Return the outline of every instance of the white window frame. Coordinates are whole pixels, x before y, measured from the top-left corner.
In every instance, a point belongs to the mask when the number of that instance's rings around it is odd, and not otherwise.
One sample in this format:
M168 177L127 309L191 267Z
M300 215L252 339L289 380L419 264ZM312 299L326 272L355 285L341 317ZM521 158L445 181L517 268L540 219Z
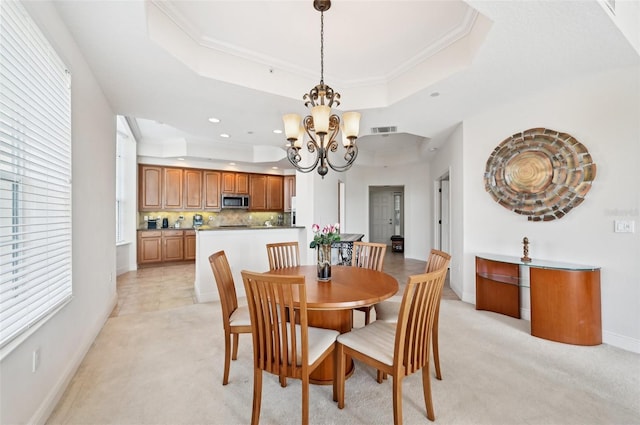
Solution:
M0 8L0 350L27 334L51 317L72 298L71 117L71 76L65 65L19 1L1 1Z

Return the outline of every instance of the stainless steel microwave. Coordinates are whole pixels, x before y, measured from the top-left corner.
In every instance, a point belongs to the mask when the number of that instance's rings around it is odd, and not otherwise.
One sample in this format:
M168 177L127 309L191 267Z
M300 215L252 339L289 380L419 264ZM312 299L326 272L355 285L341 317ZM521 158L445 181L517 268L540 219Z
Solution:
M222 194L221 201L221 208L234 208L245 209L249 208L249 195L240 195Z

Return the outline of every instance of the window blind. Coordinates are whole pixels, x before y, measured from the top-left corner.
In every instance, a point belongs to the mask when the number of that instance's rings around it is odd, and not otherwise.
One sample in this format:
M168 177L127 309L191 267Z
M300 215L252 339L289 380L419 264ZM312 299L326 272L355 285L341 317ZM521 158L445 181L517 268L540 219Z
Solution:
M51 315L57 308L70 299L72 294L71 227L71 109L70 74L54 50L20 3L15 1L1 1L0 6L0 287L0 347Z

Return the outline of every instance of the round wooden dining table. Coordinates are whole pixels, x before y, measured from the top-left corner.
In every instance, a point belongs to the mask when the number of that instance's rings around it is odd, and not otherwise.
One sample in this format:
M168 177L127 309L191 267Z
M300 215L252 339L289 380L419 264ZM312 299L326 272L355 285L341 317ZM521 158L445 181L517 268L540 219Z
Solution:
M295 267L285 268L270 271L265 274L284 275L304 275L306 288L308 317L309 326L338 330L341 333L349 332L353 327L352 312L353 308L372 305L390 297L398 292L398 283L395 278L386 273L363 268L348 266L331 266L331 280L326 282L317 280L317 268L314 264ZM334 360L331 355L310 375L310 382L317 384L332 384L333 380ZM353 363L348 360L346 373L349 377L353 371Z

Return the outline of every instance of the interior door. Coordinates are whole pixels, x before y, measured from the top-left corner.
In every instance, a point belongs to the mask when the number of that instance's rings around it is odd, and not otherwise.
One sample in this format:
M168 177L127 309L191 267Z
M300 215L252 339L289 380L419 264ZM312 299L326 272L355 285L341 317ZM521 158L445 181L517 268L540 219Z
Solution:
M394 207L394 192L391 190L370 190L370 242L383 243L390 245L391 241L390 239L393 234L394 228L394 218L395 214Z

